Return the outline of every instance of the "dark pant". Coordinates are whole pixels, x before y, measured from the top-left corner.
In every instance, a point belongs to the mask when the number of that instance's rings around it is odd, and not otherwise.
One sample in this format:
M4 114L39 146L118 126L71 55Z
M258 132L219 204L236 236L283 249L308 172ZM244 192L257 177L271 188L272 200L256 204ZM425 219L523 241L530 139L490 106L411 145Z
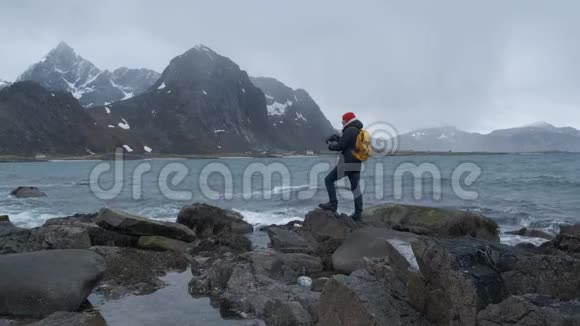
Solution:
M348 177L350 182L351 187L354 197L355 213L362 213L363 209L363 200L361 190L359 186L360 176L360 172L356 171L339 171L336 166L325 178L325 184L329 197L330 202L334 204L338 204L335 182L345 177Z

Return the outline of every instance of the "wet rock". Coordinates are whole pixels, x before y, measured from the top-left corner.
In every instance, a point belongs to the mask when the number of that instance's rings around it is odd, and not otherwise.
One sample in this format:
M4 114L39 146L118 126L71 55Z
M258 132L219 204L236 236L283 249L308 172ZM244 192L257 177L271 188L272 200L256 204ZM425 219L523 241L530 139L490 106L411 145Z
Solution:
M460 210L419 206L403 205L384 205L375 207L367 208L363 213L363 221L371 225L378 226L388 226L401 231L415 232L419 234L453 236L453 237L466 236L473 237L496 242L499 242L499 228L496 222L489 218L470 212Z
M99 214L77 214L67 217L50 219L45 222L44 227L56 225L76 227L84 229L88 232L92 246L106 246L129 247L138 247L138 237L120 233L103 228L96 224L96 219Z
M422 274L426 281L426 286L422 311L433 323L440 324L476 325L476 314L490 304L497 304L512 295L521 295L532 293L547 295L562 300L576 299L580 294L580 274L576 272L580 267L580 261L565 255L550 255L511 247L467 237L461 238L440 239L421 237L412 244Z
M12 254L0 256L0 270L2 274L0 281L0 315L27 316L42 317L47 316L57 311L77 311L103 276L106 268L104 259L94 252L87 250L51 250L28 253Z
M319 326L381 325L402 325L397 309L393 304L391 298L379 282L365 271L361 270L354 273L350 276L340 275L333 276L328 282L321 295L320 301Z
M498 304L489 305L486 309L481 311L478 315L478 326L506 326L519 325L523 326L534 325L564 326L567 325L580 325L580 301L576 300L564 302L560 302L550 297L538 295L525 295L523 296L512 296Z
M151 293L166 285L160 278L170 272L182 272L187 269L189 262L184 256L179 253L170 251L148 251L132 248L104 247L93 247L92 250L104 257L107 265L107 269L102 280L96 288L97 292L109 298L117 299L128 294L141 295Z
M580 224L575 224L573 225L560 225L560 233L569 235L571 236L580 237Z
M30 245L28 241L32 231L25 229L16 228L8 232L4 232L4 234L0 235L0 255L5 254L11 254L16 253L27 252Z
M30 251L37 250L64 249L89 249L92 245L91 239L87 230L83 228L74 226L53 225L37 228L39 229L34 229L29 238Z
M297 278L305 274L319 272L323 269L319 258L300 253L280 253L270 249L260 249L237 256L232 255L213 261L209 267L200 269L192 269L194 276L190 284L190 292L194 295L209 295L214 303L219 306L222 316L232 318L257 318L270 319L270 325L286 325L283 320L269 313L275 311L297 322L316 322L317 318L319 294L296 284ZM308 311L311 319L304 319L303 311Z
M404 232L400 232L385 228L365 227L354 231L338 249L332 254L332 261L334 270L341 273L348 274L365 267L365 258L377 258L389 256L394 260L404 260L408 269L412 263L414 269L418 269L418 267L410 245L411 242L419 237L415 234Z
M11 223L9 219L5 219L2 221L0 221L0 254L7 254L25 252L29 246L29 238L31 234L31 231L27 229L17 227Z
M213 256L228 253L235 253L237 254L247 252L252 250L252 242L245 235L237 233L220 233L220 234L196 241L193 245L192 252L196 254L208 256Z
M554 236L543 231L534 229L523 228L519 230L506 232L506 234L523 236L524 237L540 238L548 240L553 240Z
M551 241L544 243L541 247L545 249L555 249L559 251L580 259L580 223L575 225L564 225L560 226L560 233Z
M244 221L242 215L234 211L224 209L206 204L196 203L192 205L183 207L179 213L176 222L186 226L195 232L198 237L208 237L222 233L236 233L240 234L251 233L253 229L252 225Z
M271 247L281 252L290 253L301 253L312 254L314 250L311 245L307 243L304 237L297 231L292 227L283 227L273 226L266 229L268 235L270 239Z
M264 249L243 254L239 257L252 263L253 268L257 274L264 275L276 280L281 281L287 284L295 284L296 279L300 276L320 272L323 270L321 258L305 254L295 253L279 253L270 249Z
M190 242L195 240L195 234L188 228L183 225L177 223L161 222L130 214L119 210L104 208L99 213L95 221L101 227L120 233L136 236L162 236L174 239Z
M82 312L64 312L56 312L45 318L37 322L30 324L30 326L61 326L65 325L70 326L106 326L107 324L103 317L96 311Z
M264 319L268 325L285 326L312 326L314 323L310 314L301 304L295 301L291 301L289 302L281 300L267 302L264 313L265 315Z
M318 292L322 292L326 284L328 283L329 279L328 277L321 277L314 279L312 285L312 291Z
M162 250L167 250L179 252L186 252L191 246L186 242L169 238L160 236L140 236L138 242L138 246L145 249Z
M15 197L18 198L27 198L42 197L46 197L46 194L38 189L37 187L25 186L21 186L11 191L10 195Z
M344 214L337 218L335 214L331 212L319 209L315 209L307 214L302 229L302 235L310 246L314 248L315 254L321 257L327 270L332 270L332 254L337 250L353 231L361 227L362 224L354 221Z

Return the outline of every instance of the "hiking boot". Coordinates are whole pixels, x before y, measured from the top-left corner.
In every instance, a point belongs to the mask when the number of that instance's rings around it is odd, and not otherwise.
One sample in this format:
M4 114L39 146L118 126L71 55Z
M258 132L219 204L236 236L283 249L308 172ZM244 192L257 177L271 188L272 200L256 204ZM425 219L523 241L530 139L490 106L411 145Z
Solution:
M360 212L356 212L351 215L350 216L351 219L358 222L362 220L362 213Z
M337 211L337 203L334 203L330 202L328 203L324 203L319 205L319 208L336 213Z

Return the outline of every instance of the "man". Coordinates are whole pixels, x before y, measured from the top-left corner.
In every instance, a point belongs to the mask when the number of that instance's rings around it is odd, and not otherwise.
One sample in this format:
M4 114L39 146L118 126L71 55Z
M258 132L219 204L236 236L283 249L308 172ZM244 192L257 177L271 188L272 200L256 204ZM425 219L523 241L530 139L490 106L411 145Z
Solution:
M364 125L356 117L354 113L348 112L343 115L342 120L343 129L341 136L335 135L331 136L327 141L329 150L334 151L341 152L337 166L325 177L325 184L329 197L329 202L324 204L319 205L320 208L336 212L338 204L335 182L345 177L348 177L354 197L355 211L351 217L354 221L362 219L363 203L362 194L359 185L362 162L355 157L352 152L356 149L357 138Z

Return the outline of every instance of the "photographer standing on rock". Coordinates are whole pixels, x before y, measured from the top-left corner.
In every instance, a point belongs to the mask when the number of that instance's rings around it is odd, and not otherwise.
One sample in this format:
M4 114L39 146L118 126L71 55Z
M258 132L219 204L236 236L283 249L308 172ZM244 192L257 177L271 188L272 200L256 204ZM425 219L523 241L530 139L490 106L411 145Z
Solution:
M338 203L335 182L345 177L348 177L354 197L355 211L350 217L354 220L361 220L363 208L363 200L361 190L359 186L362 162L369 158L371 145L369 133L363 129L363 123L356 118L355 113L349 112L342 115L342 122L343 128L341 136L333 135L326 140L329 150L334 151L341 152L337 165L325 178L325 184L329 197L329 202L319 205L320 208L337 213Z

